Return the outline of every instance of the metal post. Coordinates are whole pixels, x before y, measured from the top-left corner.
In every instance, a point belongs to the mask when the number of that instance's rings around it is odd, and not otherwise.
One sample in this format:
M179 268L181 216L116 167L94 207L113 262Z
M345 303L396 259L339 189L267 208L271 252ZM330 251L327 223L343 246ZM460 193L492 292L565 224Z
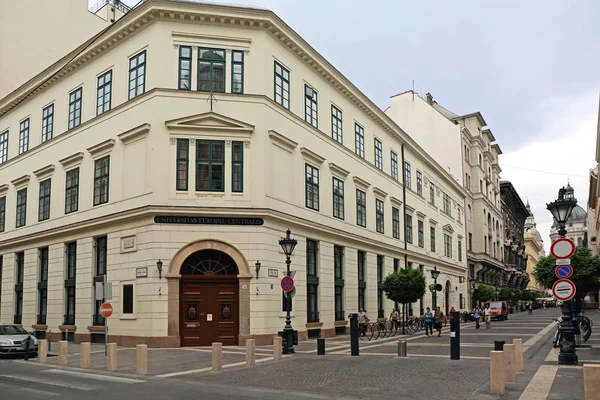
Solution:
M359 356L359 337L358 316L357 312L350 315L350 333L351 355L354 356Z
M398 357L407 357L407 341L405 340L399 340L398 343Z
M433 303L432 305L434 314L437 308L437 279L434 279L434 284L433 299Z
M323 338L318 338L317 341L317 355L325 355L325 339Z
M47 331L49 332L48 343L48 352L52 351L51 350L51 341L52 337L51 334L51 330Z
M451 340L451 360L460 360L460 312L454 311L456 312L451 312L450 328L451 330L450 336Z
M291 323L291 316L290 311L292 299L289 297L287 297L286 306L286 317L284 331L284 341L283 354L294 354L295 352L293 341L293 329ZM290 268L291 260L289 256L286 256L287 277L291 275Z
M575 329L573 325L572 311L571 306L572 301L570 300L562 303L562 321L559 327L559 332L561 337L560 344L561 345L558 359L558 363L564 365L578 365L578 357L575 348ZM561 238L565 237L567 232L564 224L560 224L558 233Z
M108 333L107 320L105 317L104 321L104 325L105 343L105 356L108 356L108 350L107 352L108 344ZM102 304L105 303L106 288L107 278L107 271L105 271L104 277L103 281L104 279L102 290Z

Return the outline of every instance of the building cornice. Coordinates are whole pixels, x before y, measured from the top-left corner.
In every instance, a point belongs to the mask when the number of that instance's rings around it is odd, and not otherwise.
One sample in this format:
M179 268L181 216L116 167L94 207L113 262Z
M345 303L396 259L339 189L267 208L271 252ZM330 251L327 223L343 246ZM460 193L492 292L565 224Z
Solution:
M8 184L2 184L4 185L0 185L0 196L2 196L6 194L8 192L9 186Z
M116 136L125 144L139 140L140 140L148 136L152 124L145 123L138 126L122 133Z
M271 140L271 141L275 142L284 147L290 151L292 151L297 147L298 143L277 132L273 130L269 130L268 134Z
M103 155L104 155L109 152L114 147L115 141L114 139L108 139L91 147L86 150L93 156L91 157L97 157Z
M381 198L385 199L388 195L388 193L381 189L377 187L374 187L373 190L374 195Z
M353 176L353 181L356 187L366 192L370 186L370 183L362 179L357 176Z
M79 152L67 157L60 160L59 161L59 162L63 167L65 169L78 165L81 163L84 157L84 153L83 152Z
M24 175L10 182L14 185L17 190L28 184L30 180L30 175Z
M349 171L348 171L334 163L329 163L329 167L332 174L344 179L349 175Z
M38 180L42 180L52 175L55 169L55 165L51 164L35 171L34 172Z
M321 165L325 160L325 158L312 151L305 147L301 147L300 149L301 153L305 160L306 160L314 164L316 164Z

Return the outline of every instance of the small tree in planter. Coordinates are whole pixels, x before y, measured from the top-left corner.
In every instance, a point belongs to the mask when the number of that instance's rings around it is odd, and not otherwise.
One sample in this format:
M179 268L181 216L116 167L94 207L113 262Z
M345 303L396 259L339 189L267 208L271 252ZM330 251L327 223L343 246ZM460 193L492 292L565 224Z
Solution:
M395 302L401 303L403 308L402 312L404 317L403 326L403 334L405 334L406 317L406 304L413 303L415 302L424 296L426 288L426 281L424 276L418 269L404 268L387 276L382 283L382 288L385 293L387 298Z

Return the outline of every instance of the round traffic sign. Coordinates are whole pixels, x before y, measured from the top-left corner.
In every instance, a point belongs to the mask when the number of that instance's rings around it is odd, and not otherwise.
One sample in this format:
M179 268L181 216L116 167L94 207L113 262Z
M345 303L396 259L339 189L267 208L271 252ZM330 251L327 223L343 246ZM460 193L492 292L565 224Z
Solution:
M550 251L553 256L557 259L568 259L574 254L575 250L575 246L574 242L570 239L566 238L560 238L552 243Z
M281 287L284 292L290 292L294 287L294 280L289 276L284 276L281 281Z
M112 315L113 311L113 308L111 304L107 302L104 302L100 307L100 313L104 318L108 318Z
M557 267L555 271L555 275L559 278L561 278L565 279L570 277L573 273L573 268L569 265L562 265Z
M562 301L567 301L574 297L576 290L575 284L571 281L567 279L558 279L554 284L552 290L554 296L557 300Z

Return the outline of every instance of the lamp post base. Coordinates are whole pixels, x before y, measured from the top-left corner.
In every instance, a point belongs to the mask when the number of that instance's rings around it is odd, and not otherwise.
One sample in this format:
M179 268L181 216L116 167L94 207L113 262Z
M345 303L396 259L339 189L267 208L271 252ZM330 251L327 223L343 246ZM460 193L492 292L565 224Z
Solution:
M573 326L571 312L570 301L564 301L562 308L562 321L559 328L560 338L560 352L558 358L559 365L578 365L578 357L575 348L575 329Z
M291 329L284 329L284 343L282 351L283 354L295 354L294 344L293 337L293 330Z

